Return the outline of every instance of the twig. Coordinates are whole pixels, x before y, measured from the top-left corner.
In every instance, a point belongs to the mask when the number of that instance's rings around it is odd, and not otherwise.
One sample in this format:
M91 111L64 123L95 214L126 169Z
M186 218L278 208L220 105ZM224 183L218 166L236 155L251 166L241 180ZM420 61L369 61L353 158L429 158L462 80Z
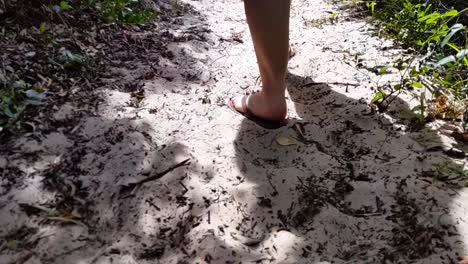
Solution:
M152 201L148 199L146 201L147 203L158 211L161 211L161 209Z
M270 194L273 196L277 196L279 193L275 186L273 184L271 180L272 176L273 175L269 174L267 175L267 179L269 183L269 184L272 188L273 189L273 193Z
M123 186L122 187L126 189L133 189L136 187L138 187L147 182L156 180L161 178L170 172L176 169L177 168L191 164L190 163L190 159L187 159L175 165L170 167L164 171L148 177L139 181L133 183L129 183Z
M383 139L382 143L379 148L377 152L377 153L381 153L380 152L382 149L385 143L387 143L387 138L388 140L389 135L386 135L384 141Z
M310 82L312 83L308 83L301 85L301 88L310 86L321 85L325 84L326 85L338 85L347 86L352 86L356 87L360 85L355 83L336 82Z
M352 215L359 218L364 218L372 216L381 216L384 214L381 212L376 212L372 213L361 213L360 214L358 213Z
M182 181L179 182L179 183L184 189L183 194L187 193L188 192L188 188L184 185Z
M399 163L409 158L410 156L411 158L411 154L408 154L407 156L400 159L396 161L386 163L385 165L391 165Z

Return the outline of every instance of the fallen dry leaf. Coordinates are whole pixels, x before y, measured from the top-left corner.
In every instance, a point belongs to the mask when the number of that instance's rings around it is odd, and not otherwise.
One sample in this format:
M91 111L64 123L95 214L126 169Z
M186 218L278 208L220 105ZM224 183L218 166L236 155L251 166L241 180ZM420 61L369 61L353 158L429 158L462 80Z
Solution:
M47 219L52 221L56 221L60 222L69 223L73 224L80 225L84 226L85 225L81 222L80 221L65 217L48 217Z
M257 246L259 244L264 240L264 236L263 236L256 238L252 238L236 234L232 233L231 232L231 237L235 240L246 246L251 247Z
M298 141L294 138L290 137L280 136L275 139L276 143L281 146L286 146L297 145L298 143Z
M455 139L465 143L468 143L468 132L462 133L458 132L454 132L452 135Z
M428 117L432 119L443 119L456 120L462 118L464 110L460 106L455 104L448 99L445 95L441 95L435 99L430 102L428 106Z

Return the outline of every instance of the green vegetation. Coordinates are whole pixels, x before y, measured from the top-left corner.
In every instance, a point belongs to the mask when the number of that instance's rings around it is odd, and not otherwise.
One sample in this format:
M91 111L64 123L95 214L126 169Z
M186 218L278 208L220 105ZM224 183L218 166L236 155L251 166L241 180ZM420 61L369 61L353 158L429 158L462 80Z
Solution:
M78 34L75 32L83 32L98 24L112 24L116 27L124 26L128 24L143 24L156 15L153 11L144 8L139 0L38 0L30 3L26 1L9 1L0 7L0 46L5 47L19 45L18 49L7 49L0 70L0 133L10 130L18 126L24 112L32 106L43 105L47 102L46 94L52 95L58 90L67 86L66 83L75 78L80 78L96 71L93 67L97 65L97 61L87 57L85 53L75 41ZM88 40L85 35L80 43ZM47 86L60 86L53 89Z
M56 10L63 12L74 10L75 8L83 10L85 9L96 10L100 13L103 18L110 22L116 22L126 24L144 24L151 18L155 16L154 12L146 9L141 5L140 0L98 0L76 1L69 0L67 1L64 0L55 5Z
M153 11L144 9L140 4L139 0L93 0L89 2L91 6L94 6L100 10L102 14L107 20L112 21L128 24L143 24L156 15Z
M0 89L0 133L6 128L10 128L19 117L28 105L38 105L43 104L46 98L45 94L40 87L30 87L23 81L17 81L13 83L5 83Z
M419 114L421 122L427 117L426 95L428 91L435 97L443 96L450 99L450 103L459 107L458 116L462 115L468 104L468 32L465 24L468 20L468 2L460 1L450 1L445 5L439 1L403 0L388 0L384 1L365 1L365 5L386 34L394 38L399 45L414 50L413 58L403 59L395 64L385 68L380 74L384 74L391 67L398 69L402 73L401 82L392 86L379 89L371 103L380 110L385 110L395 95L402 93L410 93L419 97L420 105L416 110ZM456 114L451 118L456 118Z

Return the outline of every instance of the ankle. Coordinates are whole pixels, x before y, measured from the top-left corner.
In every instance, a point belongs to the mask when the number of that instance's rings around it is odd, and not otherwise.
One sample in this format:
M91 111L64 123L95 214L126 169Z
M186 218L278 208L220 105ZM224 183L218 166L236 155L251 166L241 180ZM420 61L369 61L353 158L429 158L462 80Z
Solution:
M266 101L271 101L276 102L285 100L285 88L284 90L283 86L278 86L274 88L271 87L271 85L268 89L264 88L258 93L258 96L265 100Z

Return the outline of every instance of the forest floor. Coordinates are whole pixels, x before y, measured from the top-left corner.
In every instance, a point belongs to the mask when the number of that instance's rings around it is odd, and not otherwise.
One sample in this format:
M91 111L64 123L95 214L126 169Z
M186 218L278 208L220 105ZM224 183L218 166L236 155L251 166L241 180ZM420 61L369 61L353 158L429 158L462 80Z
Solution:
M422 128L414 127L412 109L418 102L410 97L400 96L385 114L373 113L368 105L377 86L399 81L399 72L375 75L376 68L393 62L407 53L377 35L378 31L364 19L351 15L354 11L320 0L294 0L292 8L291 41L296 51L289 64L288 87L289 125L279 130L265 130L229 110L224 104L225 99L260 89L256 61L241 1L231 0L180 1L163 19L157 20L152 27L135 28L122 33L121 43L131 44L112 51L112 65L106 78L100 78L95 92L80 92L80 86L70 89L74 95L37 114L48 119L30 132L12 137L3 147L0 162L3 174L0 187L0 263L54 263L81 264L168 263L457 263L468 255L468 195L465 158L453 158L452 147L467 151L467 146L456 142L450 135L457 127L447 122L435 121Z

